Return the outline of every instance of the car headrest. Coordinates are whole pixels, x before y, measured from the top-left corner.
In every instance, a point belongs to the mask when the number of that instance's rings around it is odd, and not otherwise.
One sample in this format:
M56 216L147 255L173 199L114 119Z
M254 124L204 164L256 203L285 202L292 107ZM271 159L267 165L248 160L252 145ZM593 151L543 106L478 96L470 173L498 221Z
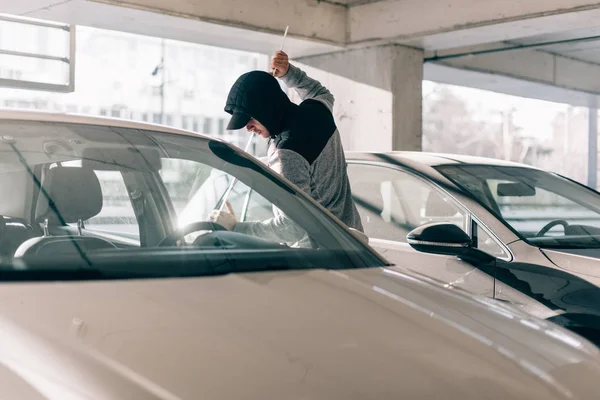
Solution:
M93 170L89 168L67 167L58 166L49 170L42 184L47 196L40 192L36 209L36 221L41 222L47 219L55 223L74 223L80 219L84 221L99 214L103 205L103 199L101 187L98 179Z

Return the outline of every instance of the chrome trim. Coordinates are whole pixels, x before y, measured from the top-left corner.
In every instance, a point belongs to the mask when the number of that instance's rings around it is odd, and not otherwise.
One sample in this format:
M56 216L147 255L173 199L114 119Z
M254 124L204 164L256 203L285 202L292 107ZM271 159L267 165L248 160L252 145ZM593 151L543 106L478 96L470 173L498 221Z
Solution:
M82 232L85 227L84 222L80 219L79 218L77 224L78 234L79 236L83 236L83 232Z
M408 243L411 245L421 245L436 246L440 247L457 248L468 248L468 245L465 244L447 243L434 242L418 240L411 239L407 239Z
M398 241L386 240L388 239L372 238L370 236L370 243L374 243L382 245L394 246L399 247L405 247L410 248L409 244L406 242Z
M49 220L47 217L44 221L43 226L43 236L46 237L50 236L49 233Z
M508 257L497 257L498 259L509 262L514 260L514 255L508 246L502 242L498 236L467 207L458 200L449 192L438 184L426 178L424 175L412 170L407 169L407 167L401 164L399 165L389 164L384 162L378 161L359 160L347 159L347 164L357 164L377 166L389 169L403 172L419 180L432 187L433 187L447 197L450 201L467 215L471 220L476 222L480 228L482 228L502 250L506 253ZM469 225L467 234L473 239L470 225Z
M466 230L467 235L472 239L473 239L473 219L471 213L467 213L466 221L467 219L466 225L467 229Z

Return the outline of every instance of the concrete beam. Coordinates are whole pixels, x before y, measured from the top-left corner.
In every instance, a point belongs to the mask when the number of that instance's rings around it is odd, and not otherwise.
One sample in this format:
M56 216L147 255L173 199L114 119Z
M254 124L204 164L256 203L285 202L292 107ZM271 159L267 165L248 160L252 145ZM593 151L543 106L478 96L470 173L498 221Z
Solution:
M575 75L565 76L571 61L575 65L581 62L566 59L562 59L556 64L563 66L556 69L556 78L550 76L553 63L551 55L543 54L524 55L524 59L534 62L529 66L527 71L521 69L526 63L510 66L502 61L497 69L489 58L485 62L481 60L470 62L464 59L460 62L428 63L424 64L424 79L436 82L468 87L523 97L569 104L574 106L589 107L600 102L597 82L593 82L594 76L597 78L600 73L600 66L586 65L580 67L591 72L592 76L580 75L579 83L574 81ZM541 68L539 77L533 72L536 67ZM589 88L585 88L586 82L590 84Z
M302 0L291 3L274 0L239 1L235 0L208 1L202 0L24 0L17 2L1 2L0 12L29 17L127 32L269 54L280 47L285 26L290 25L286 49L293 55L320 54L340 50L345 40L346 10L345 5L322 3L316 0Z
M440 62L440 64L457 68L473 71L483 72L494 75L501 75L557 87L596 95L600 95L600 66L536 50L515 50L511 51L459 58Z
M508 1L502 0L480 1L474 0L387 0L389 1L359 5L349 9L348 20L349 44L357 46L373 43L394 42L427 50L434 50L501 41L580 28L595 27L600 16L600 2L591 0Z
M187 17L202 21L216 23L229 26L240 27L255 31L270 33L279 33L283 31L286 25L290 25L290 35L299 38L317 40L334 44L341 44L345 42L346 8L342 5L325 3L315 0L296 0L292 2L273 0L254 0L250 1L230 0L209 1L203 0L92 0L97 2L134 8L176 16Z

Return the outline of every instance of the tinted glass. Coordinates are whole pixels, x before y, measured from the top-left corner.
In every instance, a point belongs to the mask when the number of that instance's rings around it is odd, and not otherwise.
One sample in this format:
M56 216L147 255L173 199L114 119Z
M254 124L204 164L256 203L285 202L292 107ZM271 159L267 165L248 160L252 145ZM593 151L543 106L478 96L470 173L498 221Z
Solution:
M530 168L493 166L459 165L437 167L440 172L491 211L501 220L516 231L521 237L536 245L544 247L600 247L600 195L596 192L555 174Z
M447 222L455 224L465 231L465 216L462 212L431 185L407 173L387 167L353 163L348 165L348 172L355 201L359 210L368 237L388 240L406 242L406 235L413 229L421 225L432 222Z
M295 188L286 185L261 164L224 143L191 136L123 128L69 124L10 121L0 125L0 137L11 138L0 142L0 186L13 188L11 195L0 198L0 212L3 222L0 234L18 238L9 242L1 241L2 252L8 259L41 256L48 262L59 261L64 256L85 256L87 261L93 254L110 253L113 260L127 259L129 250L150 249L154 252L200 250L206 252L216 251L228 260L245 251L270 251L281 252L303 249L302 257L294 256L296 266L303 265L301 258L324 252L336 252L359 255L360 259L368 258L378 266L383 262L358 241L340 224L321 211L307 198L298 194ZM208 216L213 210L224 209L224 203L231 205L236 219L226 233L210 222ZM341 267L353 267L351 263Z

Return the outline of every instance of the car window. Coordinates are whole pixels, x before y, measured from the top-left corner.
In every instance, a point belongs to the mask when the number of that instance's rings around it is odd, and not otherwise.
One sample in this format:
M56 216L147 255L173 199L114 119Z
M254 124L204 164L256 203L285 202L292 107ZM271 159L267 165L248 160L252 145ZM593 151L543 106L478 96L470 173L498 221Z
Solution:
M554 174L530 168L487 165L453 165L437 167L438 171L444 175L482 204L491 210L497 218L512 228L523 239L536 246L554 248L600 248L600 195L594 191Z
M26 231L24 235L11 235L10 243L0 242L2 256L34 263L65 266L67 262L76 270L93 264L96 270L118 265L120 269L108 273L124 276L131 270L131 276L194 275L200 276L242 271L319 268L325 265L335 268L359 268L386 264L379 256L350 233L345 227L250 156L223 142L193 135L96 125L9 121L0 126L5 132L24 131L28 133L7 143L0 141L0 174L3 181L17 183L11 186L17 200L0 203L2 226L11 231L16 223ZM226 213L210 218L226 198L238 220ZM179 252L194 256L198 262L188 263ZM190 233L199 233L191 243L186 240Z
M432 222L446 222L455 224L465 231L465 215L440 192L422 180L402 171L386 167L366 164L350 163L348 167L348 172L354 199L360 214L366 234L372 238L406 242L406 235L413 229L424 224Z
M140 234L139 226L127 188L122 173L118 171L99 171L95 170L94 173L97 177L100 184L102 195L102 209L97 215L84 221L84 226L86 230L93 231L100 233L108 233L126 237L139 239ZM60 167L67 168L81 168L82 164L82 160L71 160L60 164ZM58 163L54 163L49 166L50 169L59 167ZM76 222L67 225L74 227L77 226Z
M249 190L247 186L230 175L222 171L194 161L171 159L164 159L160 173L178 216L178 225L182 227L194 222L206 220L209 214L225 200L230 204L238 219L242 214L247 194Z
M547 224L557 219L561 218L574 225L583 221L587 225L600 228L600 213L595 210L591 210L562 195L541 187L533 186L534 193L523 196L516 195L508 196L504 193L500 196L502 185L514 186L520 182L515 180L508 180L490 179L486 181L503 217L522 232L532 235L537 233ZM546 236L565 236L565 226L557 225L547 231ZM545 210L542 205L546 205L548 209L553 210L557 214L552 214Z
M261 221L274 217L272 204L257 192L241 181L233 179L230 175L220 170L211 168L207 169L203 164L185 160L168 159L163 161L163 167L160 172L179 217L179 225L183 226L206 217L215 207L221 203L226 194L226 199L234 211L239 221Z
M188 160L168 159L163 159L160 174L171 199L175 205L178 221L178 226L182 228L193 223L209 220L209 216L213 210L229 211L224 202L229 204L238 222L236 228L244 229L243 224L264 221L278 217L273 212L273 204L244 183L236 179L229 174L221 170L207 166L202 163ZM287 228L282 230L278 240L292 246L307 246L307 238L303 236L303 231L294 221L287 221ZM196 232L192 235L186 236L186 242L193 242L200 235ZM290 231L297 231L294 235Z
M475 227L473 234L476 242L476 248L489 254L499 258L505 258L509 256L498 243L482 228L478 225L474 223Z
M248 203L246 209L246 214L244 220L264 220L273 217L273 209L271 203L256 191L251 191L249 194Z
M119 233L132 234L139 238L139 227L122 173L118 171L94 171L100 183L103 197L103 205L100 213L84 222L86 230L93 230L102 231L119 234Z

